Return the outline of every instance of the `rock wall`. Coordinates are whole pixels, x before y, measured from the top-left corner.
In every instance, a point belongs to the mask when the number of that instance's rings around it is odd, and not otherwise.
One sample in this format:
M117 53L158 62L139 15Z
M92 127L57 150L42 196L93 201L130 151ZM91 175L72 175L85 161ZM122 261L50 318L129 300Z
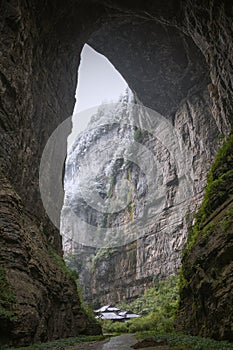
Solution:
M211 162L218 146L217 137L219 133L216 123L210 112L208 92L194 94L187 99L175 114L173 123L185 150L186 171L190 181L187 188L185 183L180 184L178 166L179 160L169 147L169 139L161 139L161 134L143 137L143 132L115 124L104 129L102 126L96 129L94 122L90 122L89 130L77 140L67 158L65 184L66 191L62 216L62 229L67 262L79 272L79 282L83 288L84 301L97 306L101 304L115 303L125 300L129 301L143 294L145 290L152 286L154 277L164 278L178 271L181 261L181 253L187 238L187 226L201 200L206 181L206 176ZM137 239L132 239L128 245L117 243L117 236L123 224L126 237L132 234L132 224L141 218L142 214L146 209L145 203L149 200L148 193L151 189L140 168L141 164L129 163L127 159L127 151L133 142L138 142L151 151L157 165L156 176L159 180L159 186L165 189L165 199L160 209L152 220L146 220L140 230L141 236ZM130 202L125 209L116 214L100 214L84 198L91 198L93 190L90 184L92 180L100 193L106 199L116 200L115 189L122 184L123 179L128 179L131 185L127 192L130 197ZM101 126L109 113L117 119L122 121L132 108L130 96L126 93L116 105L106 110L103 105L92 119L98 120ZM89 224L96 228L97 234L101 226L116 229L108 238L109 232L101 234L101 248L96 249L87 247L88 243L89 229L76 221L76 215ZM80 189L86 180L91 173L88 192L85 197ZM186 196L177 202L177 196L181 195L182 189L190 191L190 196ZM149 210L156 211L156 199ZM161 196L160 190L153 194L155 199ZM91 245L98 248L98 243Z
M1 53L0 60L0 149L1 199L0 220L1 242L0 261L1 269L7 281L1 279L1 297L7 283L12 296L10 304L6 299L0 305L0 343L6 343L18 346L37 342L77 335L81 333L100 332L99 327L92 328L92 323L83 311L77 293L77 288L72 278L59 265L59 259L62 255L61 237L57 229L51 224L44 211L40 197L38 176L41 153L50 134L59 123L71 114L74 103L74 93L76 86L76 73L79 60L78 54L69 60L69 69L66 63L74 44L77 50L83 46L80 37L78 46L72 39L72 46L65 40L59 44L59 21L61 14L57 13L51 18L55 4L38 6L33 2L29 4L25 1L1 1L0 8ZM57 204L62 206L63 198L62 193ZM66 137L62 141L65 153Z
M208 177L208 181L203 202L197 213L194 226L190 229L187 246L183 253L180 289L181 298L177 315L176 325L177 329L189 330L193 334L231 340L233 339L232 324L232 319L233 315L231 311L232 300L232 296L229 292L232 288L232 260L231 256L232 246L232 233L233 211L232 203L233 187L233 158L232 154L233 144L233 136L231 132L224 144L219 151L211 168ZM187 313L188 307L190 311ZM225 312L228 308L229 312Z
M201 229L196 242L183 261L183 272L187 279L187 286L181 290L181 300L176 327L184 332L198 335L213 337L217 339L233 340L232 323L232 302L231 298L232 264L229 253L232 249L232 212L229 206L228 208L217 208L213 215L211 225ZM211 82L209 89L212 105L212 112L220 129L224 132L230 130L228 126L232 121L232 57L232 42L228 42L233 33L232 20L233 11L232 4L226 1L221 2L211 1L203 7L193 6L187 6L185 13L185 20L187 27L195 42L201 49L209 66ZM224 184L223 193L232 193L231 182ZM224 177L229 169L223 167L219 173ZM232 154L232 146L229 153ZM215 216L220 211L219 215Z
M233 337L232 322L232 253L232 218L233 216L232 203L226 203L220 212L217 210L212 217L208 224L203 227L195 244L182 261L182 280L180 296L181 298L175 326L177 331L181 331L189 334L219 339L223 339L232 341Z
M181 294L180 311L176 326L178 330L195 335L210 336L219 339L227 339L232 340L232 322L231 280L232 268L231 259L228 252L232 250L231 229L231 218L228 210L222 212L222 217L214 221L209 235L201 234L193 248L187 255L183 263L184 272L187 279L188 287ZM191 37L203 54L207 63L211 82L208 85L211 102L211 110L221 133L228 133L232 122L232 56L232 21L233 11L232 4L227 1L218 2L209 0L205 2L199 1L193 3L189 1L182 5L176 1L166 3L166 9L160 4L155 2L149 10L145 3L140 14L158 20L164 24L173 24ZM223 229L224 223L230 222L228 228ZM135 90L141 99L140 88ZM223 191L230 191L229 183ZM219 225L218 220L222 221Z
M65 284L73 296L76 288L71 280L67 285L65 274L61 281L57 274L62 274L61 270L54 266L49 253L48 244L61 256L61 240L58 232L50 223L44 212L38 189L38 167L42 151L49 136L57 125L72 113L74 102L74 95L79 55L84 42L88 41L93 33L115 21L121 26L140 21L141 33L146 32L146 38L140 41L137 33L131 33L130 46L127 41L127 49L111 57L113 35L106 37L107 48L97 33L94 46L107 55L126 78L132 90L135 90L140 100L149 107L156 108L166 116L174 115L187 99L187 92L192 86L192 73L182 79L185 63L174 51L167 53L168 46L157 56L161 58L162 68L159 83L161 87L160 94L156 93L155 85L141 79L146 71L151 76L147 58L139 48L148 41L148 46L159 38L146 28L149 22L164 28L174 29L174 46L181 47L177 39L179 35L182 39L183 45L187 49L187 37L191 37L205 58L206 64L200 64L207 73L207 82L202 74L198 75L204 86L208 85L211 103L211 110L220 131L226 133L232 120L232 33L232 4L228 1L209 0L205 1L185 1L173 0L163 3L157 1L149 2L112 0L87 1L49 2L2 0L0 6L1 54L0 58L1 98L0 102L1 114L1 183L1 237L3 249L1 249L1 264L4 268L12 290L14 285L21 284L28 278L28 282L14 291L16 301L12 305L13 311L23 314L23 323L21 318L10 323L6 333L5 325L5 315L1 320L1 337L18 345L31 342L76 334L82 330L76 327L78 320L84 320L81 312L71 311L73 302L49 308L64 297L59 286ZM27 257L37 260L36 246L41 246L40 263L43 259L48 262L46 276L56 275L54 281L47 288L47 280L29 270ZM30 284L38 286L37 292L42 295L41 304L37 298L35 309L36 317L32 316L30 300L33 293L28 293ZM173 77L168 64L162 64L163 60L168 60L174 54L178 63ZM60 318L64 310L68 310L70 326L63 330ZM51 311L43 327L44 318L41 305L45 303ZM126 75L133 59L136 61L140 63ZM36 245L32 249L31 237L28 232L34 232ZM58 206L62 206L63 194L58 199ZM195 92L203 94L205 89L198 88ZM207 318L217 320L207 311ZM79 310L79 302L76 298L75 308ZM223 312L230 312L224 305ZM175 81L175 86L171 86L171 80ZM156 34L163 32L156 29ZM129 58L130 49L133 57ZM49 292L49 303L46 296ZM177 53L185 51L177 49ZM150 59L153 63L154 54ZM199 65L198 71L203 72ZM202 62L195 58L195 62ZM16 235L13 241L14 231Z
M2 220L1 225L1 262L0 267L2 272L6 275L9 295L6 295L6 283L2 278L0 292L1 299L0 306L0 341L2 345L6 343L17 346L39 341L44 342L49 340L84 334L97 334L101 331L85 314L78 297L76 284L70 275L61 258L48 243L46 235L36 224L32 217L25 211L21 199L5 178L1 178L1 208L0 212Z

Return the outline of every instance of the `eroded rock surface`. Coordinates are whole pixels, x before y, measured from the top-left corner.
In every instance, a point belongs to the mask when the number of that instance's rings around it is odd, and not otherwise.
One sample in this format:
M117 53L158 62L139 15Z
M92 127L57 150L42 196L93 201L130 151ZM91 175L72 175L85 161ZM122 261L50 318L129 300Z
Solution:
M216 339L227 339L232 341L233 337L232 324L233 317L232 310L232 283L233 268L232 257L232 248L233 240L232 236L233 210L232 200L231 203L225 204L220 212L216 211L212 216L208 224L204 227L200 233L196 243L188 254L183 258L183 271L184 281L182 282L181 299L176 325L177 331L181 330L196 335L212 337ZM228 309L228 312L223 311Z
M194 133L195 137L186 137L186 141L197 140L196 145L190 147L192 156L199 152L201 158L206 160L206 170L215 150L204 138L210 130L211 136L216 124L220 133L228 133L233 116L232 89L233 50L232 5L230 1L185 1L171 0L166 2L156 1L151 2L110 0L88 1L48 2L3 0L0 4L0 25L1 39L0 64L1 92L0 107L1 119L0 123L1 133L1 204L1 262L13 291L15 286L19 286L14 293L16 300L13 306L20 317L5 329L5 315L0 322L2 341L14 341L18 344L76 334L83 330L82 326L76 328L77 324L85 323L86 318L79 309L79 301L68 301L63 293L63 287L68 289L73 297L75 293L75 286L72 281L67 281L60 268L55 267L49 256L48 244L61 256L61 240L58 232L50 223L44 212L38 189L38 172L41 153L48 138L57 125L72 113L76 83L76 76L80 52L84 43L91 39L91 34L96 33L93 37L93 45L109 57L126 78L131 89L135 91L142 102L149 107L155 108L178 123L178 111L187 109L188 122L177 124L184 128L184 135L192 135L192 119L196 123L198 131ZM144 43L150 45L167 33L165 28L174 28L173 45L163 46L165 51L156 54L156 64L160 62L159 81L153 78L155 65L147 63L146 51L140 50ZM140 26L140 33L135 29L124 39L127 46L123 51L119 48L119 55L111 55L114 32L103 42L97 32L105 26L108 33L111 22L117 21L116 34L122 27L122 33L130 33L125 28L131 23ZM198 64L199 78L190 83L195 75L189 74L184 78L183 70L186 62L185 52L191 53L192 39L196 45L194 61ZM211 335L211 329L220 325L216 310L207 308L206 312L207 325L205 335ZM217 337L229 337L227 330L230 324L226 321L221 332ZM178 65L174 71L169 72L170 57L173 56ZM199 186L199 174L197 170L197 187L203 189L204 179L202 176ZM154 36L152 28L148 33L148 21L157 28ZM194 86L198 87L191 96L187 96L187 91ZM69 327L63 327L62 318L70 320ZM154 79L151 83L141 78L145 74ZM49 308L49 316L44 317L43 305ZM63 200L62 192L56 204L61 208ZM229 314L229 308L223 303L222 313ZM207 84L211 105L207 104L206 90ZM32 285L37 287L38 298L33 295ZM127 67L131 66L132 58L137 64L130 71ZM161 91L157 94L157 83L161 84ZM37 268L29 268L30 259ZM216 292L221 293L221 287L216 285ZM46 261L46 273L40 272L44 266ZM206 264L212 264L212 260L207 257ZM200 331L199 323L193 333ZM219 246L224 243L219 235ZM231 291L226 291L225 297L231 295ZM61 302L64 298L66 301L63 309ZM208 251L208 246L203 245L204 251ZM229 263L224 260L223 265L227 267ZM148 61L153 61L154 53ZM164 64L163 60L168 60L169 64ZM174 78L175 86L170 83ZM76 310L70 311L75 304ZM216 123L213 122L210 109ZM203 56L203 63L198 59ZM204 114L197 114L201 109ZM142 32L143 39L138 36ZM121 44L116 41L116 47ZM200 169L196 162L196 169Z
M62 231L64 235L64 245L68 262L79 271L79 281L83 288L85 301L96 305L131 300L140 295L153 284L154 277L163 278L177 272L181 262L181 253L187 237L187 225L202 197L207 171L217 146L218 128L208 106L209 102L208 93L192 95L176 113L173 124L161 116L157 117L151 110L151 118L158 119L154 134L146 133L143 127L146 123L142 116L137 130L136 117L141 106L140 102L127 91L117 104L107 107L103 105L92 119L86 132L76 140L67 158L65 184L65 197L62 215ZM130 183L127 192L127 203L121 211L114 207L112 212L101 214L95 207L96 201L91 202L95 189L100 196L116 205L118 194L117 190L125 179ZM142 158L137 165L137 159L129 162L129 151L136 142L150 151L150 160ZM128 126L117 122L128 118ZM181 151L176 152L177 143L182 143ZM172 133L175 129L179 137L173 138ZM153 174L152 160L156 165L156 170ZM146 211L157 214L146 216ZM132 102L137 103L134 112ZM125 239L119 238L123 231ZM100 126L94 126L97 119ZM149 177L145 177L145 172L149 173ZM90 230L90 226L93 228L93 236ZM185 174L181 173L184 166ZM110 113L112 119L107 119ZM153 119L148 124L153 125ZM153 200L150 204L150 194ZM84 222L90 225L84 226ZM108 229L102 232L102 228ZM79 217L82 221L78 222Z

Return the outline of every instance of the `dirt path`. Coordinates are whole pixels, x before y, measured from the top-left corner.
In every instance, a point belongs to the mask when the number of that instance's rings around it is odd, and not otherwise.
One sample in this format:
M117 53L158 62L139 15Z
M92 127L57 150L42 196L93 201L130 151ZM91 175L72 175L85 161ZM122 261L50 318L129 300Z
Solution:
M109 340L101 341L97 341L79 344L75 346L59 349L60 350L113 350L133 350L132 346L136 344L138 342L134 336L135 335L129 334L122 334L122 335L114 337ZM167 350L170 348L167 346L153 346L151 347L147 347L146 350Z
M137 342L133 335L129 334L122 334L122 335L114 337L109 340L100 341L96 341L78 344L78 345L65 348L63 349L66 350L134 350L129 346L136 344Z
M122 334L122 335L115 337L111 338L110 341L105 344L104 345L102 349L103 350L132 350L132 348L131 346L137 343L137 341L135 337L133 335L129 334Z

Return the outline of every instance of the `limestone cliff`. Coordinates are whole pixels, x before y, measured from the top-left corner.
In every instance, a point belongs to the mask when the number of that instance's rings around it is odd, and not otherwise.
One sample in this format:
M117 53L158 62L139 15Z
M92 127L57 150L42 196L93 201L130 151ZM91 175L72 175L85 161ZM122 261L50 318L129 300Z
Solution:
M61 258L48 243L46 235L36 224L32 217L25 211L21 199L5 178L1 178L2 187L0 192L1 198L1 207L0 214L2 219L1 228L1 258L0 271L1 275L0 300L0 340L1 344L7 343L17 346L34 342L51 340L85 333L88 334L101 332L86 315L78 298L76 284Z
M74 103L74 97L71 91L75 89L76 82L75 75L67 73L66 66L57 75L57 66L62 58L68 57L68 51L54 39L50 43L58 48L56 53L45 39L47 29L52 36L51 27L57 20L50 18L52 8L45 10L39 7L33 2L29 4L25 1L0 1L0 30L1 34L0 65L0 174L1 181L0 196L0 239L1 243L0 258L0 344L6 343L18 346L43 341L77 335L81 333L100 332L98 327L92 327L92 323L82 309L75 282L67 273L62 262L61 236L46 216L40 199L38 174L40 157L48 137L57 125L64 119L71 114ZM75 57L74 71L77 71L78 57ZM63 199L62 193L57 204L61 206ZM65 153L66 137L62 142ZM61 80L67 86L62 94L63 87ZM49 52L54 52L54 59L50 56ZM43 34L40 28L44 28Z
M1 320L1 337L18 344L74 334L84 329L75 327L80 320L87 321L80 310L78 298L74 303L67 300L63 290L63 285L74 296L75 286L52 261L48 245L61 256L61 239L57 230L50 224L42 206L38 186L38 170L42 151L48 138L56 127L71 114L73 109L79 57L83 44L88 41L111 60L125 78L142 103L182 126L178 121L178 111L187 107L188 126L183 127L185 133L192 135L192 119L196 124L196 136L185 141L197 140L196 144L207 146L206 163L210 162L215 150L205 135L211 136L216 124L221 133L228 133L233 114L232 69L233 36L232 5L231 1L203 0L191 1L169 0L165 2L156 1L87 0L51 1L1 0L0 5L0 29L1 35L0 68L1 189L1 280L9 293L9 298L3 293L1 306L10 323L5 330L5 316ZM213 307L200 310L202 316L205 312L206 326L205 335L211 335L211 330L219 325L218 310ZM229 320L225 319L221 333L216 333L216 337L229 337ZM228 303L219 304L222 315L230 312ZM223 247L223 236L216 231L216 245ZM11 321L11 311L22 312L23 317ZM60 192L56 205L61 208L64 194ZM69 320L69 327L63 328L63 316ZM37 286L38 298L34 295L30 285ZM208 252L208 241L203 241L203 251ZM224 299L230 298L231 290L226 289ZM198 333L202 325L198 324L191 332ZM48 309L50 314L44 317L43 305ZM216 285L216 293L222 293L221 285ZM222 259L222 265L228 267L228 260ZM65 153L66 138L61 141ZM204 147L199 149L203 154L200 158L205 157ZM45 275L42 271L45 265L43 260L47 262ZM203 188L204 181L202 177L199 189ZM200 107L204 114L195 113ZM210 304L215 299L210 295ZM191 155L196 146L190 148ZM191 250L189 258L193 262ZM231 279L226 274L226 282ZM195 292L192 299L197 300ZM65 306L60 302L64 298ZM14 284L20 288L13 289ZM136 258L131 259L133 265Z
M124 300L131 300L140 295L152 284L154 276L163 278L178 271L182 250L187 237L187 226L202 197L207 171L218 144L217 139L218 129L208 107L209 101L207 91L193 95L186 100L176 113L173 122L163 123L163 130L168 127L168 135L162 137L161 127L152 135L142 128L146 121L141 117L141 125L119 125L116 120L124 120L126 115L136 116L132 110L132 100L140 106L140 102L128 92L121 98L119 102L108 109L104 106L100 107L97 113L92 119L86 132L76 140L67 158L65 182L65 197L62 215L62 229L67 260L74 268L76 260L80 277L79 281L84 289L84 299L93 304L107 304ZM131 183L126 191L128 202L122 210L103 214L94 208L92 203L86 199L92 196L95 186L101 197L117 202L117 189L125 179ZM156 165L156 173L152 171L145 157L137 164L127 158L128 151L136 141L151 152L150 157L154 158ZM81 223L76 222L76 215L95 227L95 235L101 235L100 245L90 242L88 229ZM153 198L149 211L157 213L152 217L142 218L144 211L148 210L145 203L149 202L150 190ZM176 156L175 149L169 146L170 141L167 137L171 138L172 142L183 142L182 149ZM179 163L186 162L185 176L187 176L188 182L183 181L179 173ZM83 182L88 182L88 190L85 196L81 189ZM126 238L126 243L117 240L122 229ZM172 140L171 131L174 127L180 137ZM99 232L102 227L113 228L113 233ZM107 117L111 113L111 124L104 126L104 121ZM134 222L139 232L131 239ZM158 200L164 196L163 202L158 205ZM95 120L98 120L99 127L95 126ZM152 176L152 185L147 179ZM152 111L151 118L156 118ZM88 241L93 248L88 247ZM143 226L139 223L143 220Z
M218 339L233 339L233 332L232 328L233 314L231 309L232 305L232 276L233 272L232 253L232 243L233 237L232 233L233 213L232 197L233 193L233 185L232 181L233 175L233 138L232 133L219 151L208 175L208 183L206 188L203 202L196 215L194 226L189 229L189 235L186 248L183 253L181 277L180 290L180 303L176 323L176 329L181 329L196 335L209 336Z

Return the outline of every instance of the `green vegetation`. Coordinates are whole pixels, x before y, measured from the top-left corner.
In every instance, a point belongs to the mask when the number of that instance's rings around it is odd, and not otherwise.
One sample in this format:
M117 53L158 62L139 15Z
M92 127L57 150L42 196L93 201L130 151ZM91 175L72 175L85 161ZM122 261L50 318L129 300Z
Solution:
M7 280L6 272L4 268L0 265L0 319L4 320L5 319L12 321L15 319L14 312L12 309L15 300L12 289L8 281Z
M179 292L181 292L181 291L188 283L184 275L183 269L181 266L180 270L179 279ZM179 298L180 300L180 296L179 294Z
M233 208L231 208L227 210L224 216L224 217L220 222L221 230L222 228L223 232L225 232L232 226L233 226Z
M218 216L206 224L201 230L201 235L203 238L208 237L212 237L217 234L219 235L223 234L226 235L232 232L233 224L233 203L229 203L228 209L224 209ZM182 266L180 270L180 281L179 285L180 289L180 294L184 288L188 285L188 282L184 274L188 275L186 269L185 271ZM195 242L197 235L193 235L189 241L189 246L183 252L183 256L185 257L188 253L189 250ZM196 268L200 267L202 267L198 264L192 267ZM218 283L218 280L216 280L216 283ZM188 279L190 278L189 276Z
M91 308L83 304L82 292L81 288L78 284L78 273L76 270L72 270L68 268L61 256L55 253L55 252L50 245L49 247L49 251L50 255L54 261L63 271L67 276L69 278L73 279L76 284L77 288L77 292L80 303L81 308L83 311L88 317L91 320L95 323L97 323L93 312ZM71 260L73 266L75 266L77 259L75 256L71 259L71 254L68 258L68 264Z
M168 344L169 348L179 350L228 350L233 349L233 344L226 341L218 341L211 339L185 335L179 334L173 334L159 335L154 332L143 332L141 333L137 333L136 335L139 340L143 340L147 339L164 342Z
M139 143L143 143L144 142L148 139L149 133L147 130L138 129L138 127L134 132L134 140Z
M102 330L104 334L118 334L127 333L129 332L130 334L128 322L127 323L123 322L114 322L110 320L99 320L100 325L101 323Z
M216 341L212 339L207 338L203 338L185 335L177 334L162 334L158 335L153 332L142 332L136 334L137 339L140 341L147 339L153 340L157 342L163 342L168 344L169 348L176 350L229 350L233 349L233 344L226 341ZM79 344L84 342L95 341L99 341L107 338L103 336L80 336L75 338L70 338L58 340L51 342L31 345L27 347L11 348L0 346L0 350L36 350L57 349L61 349L61 348Z
M57 254L50 245L48 248L49 252L50 255L52 259L53 259L57 266L59 266L62 270L68 277L73 279L76 283L78 279L78 275L77 271L69 269L65 263L62 257Z
M75 275L75 279L78 280L78 274L80 270L81 270L83 266L83 262L80 255L76 252L72 252L70 253L66 253L65 258L64 256L65 263L69 270L71 270L73 275Z
M82 288L81 287L77 285L77 289L80 302L80 306L82 310L88 317L90 321L92 321L93 324L97 324L98 322L95 317L95 315L92 308L88 305L85 305L83 301L82 290Z
M129 304L125 304L123 303L119 305L123 309L129 309L136 313L144 315L148 315L152 312L165 313L165 310L172 305L176 307L176 303L178 295L178 277L172 274L168 279L159 281L156 275L154 278L154 287L147 290L145 294Z
M144 315L140 318L132 319L124 323L119 322L103 321L103 331L108 332L121 333L126 332L133 333L137 331L145 331L152 330L157 333L170 333L174 331L173 323L177 309L178 299L178 292L179 288L178 283L178 276L171 276L167 280L157 281L157 278L154 288L150 289L141 297L129 304L123 304L119 305L122 309L129 310L139 314Z
M93 269L94 269L97 263L102 260L108 260L113 253L118 251L118 249L117 248L113 248L101 247L103 248L98 248L94 257L93 255L92 261Z
M195 217L196 221L193 227L190 228L190 230L186 247L184 251L184 256L190 250L196 241L200 231L201 231L205 224L208 218L227 200L233 196L233 131L228 137L225 143L219 150L217 154L214 162L210 170L207 180L207 184L202 205L198 211ZM208 228L206 228L206 233L207 232Z
M132 201L130 204L129 202L128 209L128 210L130 221L133 221L134 205Z
M20 350L36 350L55 349L60 349L63 347L70 346L85 342L94 341L98 341L106 339L106 337L100 335L98 336L79 336L74 338L70 338L62 339L46 343L43 343L31 345L27 347L19 347L15 348L1 347L0 349L3 350L11 350L15 349Z

